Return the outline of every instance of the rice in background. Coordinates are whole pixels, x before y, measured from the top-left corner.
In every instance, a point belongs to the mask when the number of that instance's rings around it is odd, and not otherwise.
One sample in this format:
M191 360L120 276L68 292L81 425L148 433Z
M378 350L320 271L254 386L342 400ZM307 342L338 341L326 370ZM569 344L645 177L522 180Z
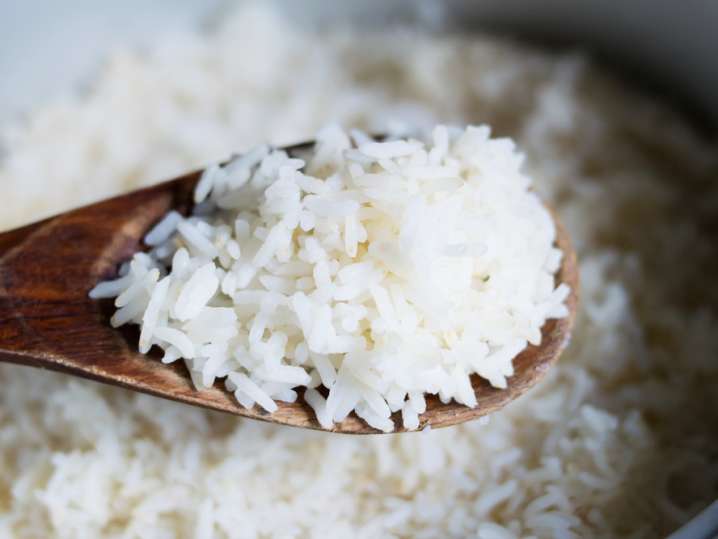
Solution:
M253 537L261 534L286 537L598 537L654 537L674 529L718 495L718 362L718 324L713 310L718 294L713 277L717 252L704 225L715 212L716 148L701 141L673 114L609 80L579 56L553 56L491 38L433 36L413 29L371 38L341 29L326 35L304 34L271 10L245 6L214 35L160 43L150 54L124 51L111 58L88 96L37 110L25 124L7 130L0 176L7 200L0 224L5 229L201 166L265 140L281 144L303 140L331 120L373 131L444 122L489 123L498 135L514 136L528 156L527 171L557 208L574 239L581 261L583 307L571 346L544 383L483 424L476 422L444 430L396 436L362 437L331 436L246 421L27 368L0 365L0 537Z

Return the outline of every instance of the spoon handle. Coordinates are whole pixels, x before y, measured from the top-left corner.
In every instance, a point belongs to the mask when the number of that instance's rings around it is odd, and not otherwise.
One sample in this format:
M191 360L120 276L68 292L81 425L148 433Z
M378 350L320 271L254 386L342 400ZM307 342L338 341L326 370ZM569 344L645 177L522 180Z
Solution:
M78 209L0 234L0 361L19 363L62 370L91 369L97 354L109 337L101 332L106 323L97 303L88 299L88 292L98 281L113 276L119 263L139 248L141 239L147 229L171 208L186 209L198 174L194 173L175 180ZM113 352L111 345L105 352Z
M11 280L4 278L7 269L5 261L12 258L17 250L22 249L22 245L35 233L47 225L48 219L28 225L0 234L0 361L34 365L38 366L31 356L20 353L16 353L17 347L15 343L24 338L25 329L15 309L12 292L15 287Z

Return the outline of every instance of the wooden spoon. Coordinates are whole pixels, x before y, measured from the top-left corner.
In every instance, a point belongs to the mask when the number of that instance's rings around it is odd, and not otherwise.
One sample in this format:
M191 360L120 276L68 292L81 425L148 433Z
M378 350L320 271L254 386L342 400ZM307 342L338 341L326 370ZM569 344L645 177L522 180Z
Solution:
M50 369L194 405L273 423L322 430L311 408L300 398L295 404L277 401L278 410L271 415L257 406L245 410L219 382L213 388L199 391L192 386L188 372L180 362L167 365L161 363L156 348L147 356L137 352L138 329L134 327L112 328L108 322L114 308L111 300L94 301L87 294L99 281L116 277L117 266L142 248L141 241L148 229L172 208L186 214L191 208L193 190L201 172L194 172L167 182L71 211L0 235L0 361ZM491 387L484 379L474 375L471 380L479 404L473 409L454 402L443 404L436 396L427 396L427 409L420 417L420 426L443 427L456 424L494 412L525 392L542 378L568 343L577 305L578 275L576 257L564 228L556 218L557 244L565 255L556 279L570 286L571 293L566 302L571 315L562 319L548 321L542 329L541 346L530 346L514 359L515 374L510 378L508 388L502 390ZM333 432L365 434L378 432L353 414L333 428ZM290 153L308 149L312 142L286 148ZM404 431L399 413L393 415L396 432Z

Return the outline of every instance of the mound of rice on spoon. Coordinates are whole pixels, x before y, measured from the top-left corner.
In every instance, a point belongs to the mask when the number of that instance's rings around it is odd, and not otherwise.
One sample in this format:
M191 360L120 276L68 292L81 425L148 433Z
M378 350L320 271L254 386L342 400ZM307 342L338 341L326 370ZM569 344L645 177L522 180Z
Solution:
M394 430L391 413L400 412L405 430L417 429L427 393L474 408L478 403L469 377L475 373L497 388L506 388L515 357L530 345L540 345L545 321L570 315L565 303L571 289L554 281L563 254L555 245L556 226L550 213L530 189L531 179L521 172L522 157L510 139L491 139L488 126L461 128L436 127L428 141L408 139L377 142L363 133L330 126L319 132L314 149L299 157L263 145L223 165L208 167L197 185L192 216L169 213L146 235L149 253L138 253L121 270L119 279L98 284L91 297L116 297L115 327L128 323L141 325L139 349L146 354L153 345L164 349L163 362L185 361L197 389L210 387L220 378L245 408L257 405L271 413L278 409L276 401L295 402L300 388L320 423L327 430L354 412L373 428L386 432Z

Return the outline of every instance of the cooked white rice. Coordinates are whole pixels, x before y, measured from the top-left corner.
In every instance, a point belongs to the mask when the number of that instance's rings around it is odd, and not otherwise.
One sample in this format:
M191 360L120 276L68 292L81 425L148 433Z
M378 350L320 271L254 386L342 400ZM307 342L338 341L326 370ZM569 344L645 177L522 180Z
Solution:
M211 38L182 37L144 53L123 52L111 59L87 97L41 109L2 139L6 154L0 172L5 199L0 222L6 229L62 209L185 171L270 139L276 145L306 139L330 120L376 132L388 124L489 123L500 136L512 136L527 154L526 169L569 227L581 258L582 308L571 346L542 385L492 417L489 423L390 437L344 437L274 427L22 367L0 366L0 537L368 537L659 537L680 524L718 495L718 392L718 326L714 309L718 295L714 274L717 246L702 224L715 217L717 148L702 141L669 111L609 80L581 57L550 55L485 37L438 37L414 29L368 38L346 30L308 35L263 9L243 9Z
M124 320L141 326L139 349L145 354L156 344L176 360L185 358L200 391L228 376L225 385L246 408L256 404L270 413L277 410L276 400L296 401L298 387L316 389L315 379L328 390L326 400L314 390L308 400L323 428L331 428L353 411L377 430L394 431L391 413L401 412L404 428L417 429L427 393L474 408L478 404L468 376L477 374L502 389L513 372L512 359L529 345L541 345L541 328L547 319L566 316L567 284L553 284L563 253L553 246L556 230L550 214L530 187L532 182L520 169L523 159L510 139L490 139L488 127L451 128L436 126L427 145L417 139L374 141L355 129L352 138L335 125L318 132L315 147L299 156L261 146L223 166L211 166L202 173L194 194L201 211L185 219L171 211L148 233L146 243L154 247L148 255L136 254L125 277L99 284L89 293L92 298L113 297L118 308L134 314Z

